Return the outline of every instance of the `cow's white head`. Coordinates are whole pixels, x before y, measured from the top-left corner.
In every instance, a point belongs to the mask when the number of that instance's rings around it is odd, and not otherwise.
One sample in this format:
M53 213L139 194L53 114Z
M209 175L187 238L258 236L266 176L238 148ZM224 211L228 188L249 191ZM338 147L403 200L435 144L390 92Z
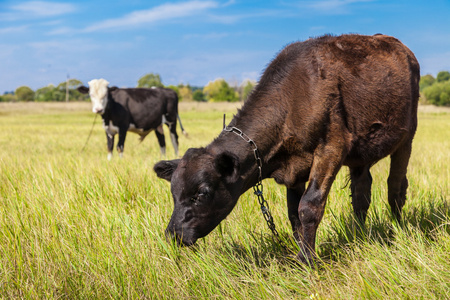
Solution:
M104 114L103 113L106 107L108 99L108 86L109 82L102 78L100 79L94 79L88 82L89 88L89 93L92 103L93 107L92 109L94 113Z

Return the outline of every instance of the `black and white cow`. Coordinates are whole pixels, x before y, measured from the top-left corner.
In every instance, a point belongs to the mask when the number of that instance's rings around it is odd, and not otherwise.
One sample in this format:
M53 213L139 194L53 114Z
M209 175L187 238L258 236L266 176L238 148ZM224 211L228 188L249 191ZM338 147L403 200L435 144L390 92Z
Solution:
M160 146L162 156L165 155L165 140L162 126L164 123L169 127L172 143L177 157L178 155L178 136L176 130L177 116L180 123L181 130L185 133L178 115L178 96L174 90L163 88L153 88L149 89L139 88L128 88L124 89L115 87L108 87L109 82L104 79L94 79L89 82L89 87L79 86L78 91L85 94L89 93L92 102L93 112L101 115L103 120L103 125L106 131L108 154L108 159L112 159L112 154L114 142L114 137L117 133L120 136L117 144L117 151L122 158L127 130L139 134L141 141L154 129Z

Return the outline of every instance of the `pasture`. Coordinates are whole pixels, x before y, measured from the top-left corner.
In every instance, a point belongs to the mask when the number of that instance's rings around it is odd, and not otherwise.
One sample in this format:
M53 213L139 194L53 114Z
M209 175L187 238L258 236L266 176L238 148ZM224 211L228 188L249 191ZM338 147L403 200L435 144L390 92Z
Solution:
M419 124L408 171L409 189L401 223L395 223L389 214L386 183L389 164L388 157L373 167L372 203L364 229L359 228L353 219L346 167L339 173L330 193L324 218L319 226L316 250L321 259L313 269L297 265L293 258L298 249L292 239L285 203L285 188L270 180L264 180L264 192L282 238L288 246L286 250L274 242L260 211L256 198L250 190L244 194L231 214L214 231L191 248L179 248L165 240L164 233L173 209L169 183L157 178L152 169L154 164L161 159L156 138L153 132L140 144L138 135L128 133L123 160L115 152L112 161L107 161L106 140L99 116L85 151L81 152L94 118L89 103L0 103L0 298L53 299L200 299L449 299L450 293L450 113L438 111L419 112ZM222 103L180 103L180 115L189 137L180 136L180 155L190 147L205 146L221 132L224 111L230 121L237 105ZM175 158L166 126L167 159Z

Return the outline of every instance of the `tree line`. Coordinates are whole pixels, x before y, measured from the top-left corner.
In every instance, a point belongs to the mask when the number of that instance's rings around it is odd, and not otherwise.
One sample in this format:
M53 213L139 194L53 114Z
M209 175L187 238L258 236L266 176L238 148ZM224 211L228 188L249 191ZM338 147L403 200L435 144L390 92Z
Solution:
M85 100L85 96L77 91L76 88L83 84L82 82L76 79L71 79L61 83L56 86L52 84L45 87L40 88L34 91L28 86L21 86L17 88L14 92L8 92L3 94L0 98L0 102L30 101L40 102L57 101L81 101Z
M446 71L442 71L437 74L436 78L429 74L422 76L419 83L421 94L422 99L423 99L422 103L427 103L439 106L450 106L450 72Z
M140 88L163 87L173 89L178 94L180 101L220 102L223 101L230 102L245 101L257 82L246 80L239 86L231 86L228 82L223 79L217 79L202 87L191 86L188 84L171 85L165 86L162 82L160 74L149 73L141 77L138 81L136 87ZM20 86L13 92L4 93L0 98L0 102L31 101L37 102L62 101L88 101L90 97L80 93L76 89L84 83L76 79L71 79L58 84L57 86L51 85L33 91L29 86Z
M137 83L137 87L143 88L158 87L163 87L170 88L176 91L179 97L180 101L200 101L219 102L223 101L230 102L245 101L257 83L249 80L244 81L241 85L231 86L228 82L223 79L217 79L208 83L203 87L197 87L187 84L171 85L165 86L162 82L161 78L159 74L150 73L141 77ZM56 101L84 101L89 100L89 97L78 92L77 87L81 86L82 82L76 79L71 79L58 84L57 86L51 85L33 91L30 87L24 86L19 87L13 92L5 93L0 96L0 102L29 101L41 102ZM420 85L421 103L442 106L450 106L450 72L446 71L442 71L437 74L436 78L429 74L420 77Z

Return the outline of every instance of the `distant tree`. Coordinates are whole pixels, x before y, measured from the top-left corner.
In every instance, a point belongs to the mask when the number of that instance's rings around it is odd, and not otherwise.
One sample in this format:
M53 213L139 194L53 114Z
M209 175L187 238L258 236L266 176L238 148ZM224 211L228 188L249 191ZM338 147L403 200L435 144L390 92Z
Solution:
M199 90L203 91L203 87L195 86L190 86L193 93L198 90Z
M160 75L158 74L156 74L150 73L143 76L138 80L138 84L137 87L140 88L163 87L165 86L162 83Z
M66 101L60 98L63 94L65 98L66 89L66 85L68 85L69 99L69 101L81 101L86 99L85 95L78 92L77 88L82 85L82 81L75 79L69 79L67 83L66 81L60 83L56 88L58 92L54 92L55 96L55 101Z
M446 91L442 91L440 95L440 101L441 105L450 106L450 89L449 87Z
M202 90L200 89L196 89L193 93L193 100L195 101L202 102L206 101L206 98Z
M437 82L442 82L450 80L450 72L446 71L442 71L438 73L436 79Z
M254 88L256 84L256 83L249 80L245 81L244 81L241 86L241 99L242 101L246 101L248 97Z
M432 104L440 106L449 106L450 104L450 79L449 81L439 82L437 82L425 88L424 87L423 94L426 98L427 101Z
M425 88L432 85L436 80L431 74L426 74L428 75L421 76L419 84L420 90L421 92Z
M179 89L180 97L181 97L180 101L183 101L188 102L193 100L193 96L192 91L189 85L179 85Z
M22 87L18 87L15 91L15 94L17 98L18 101L33 101L34 99L34 91L30 88L27 86L20 86Z
M227 82L223 81L222 84L221 89L220 87L219 92L216 96L216 100L218 101L235 102L239 101L239 96L237 92L232 88L229 86Z
M80 80L74 79L69 79L68 81L68 85L69 89L75 89L82 85L82 82ZM66 81L62 82L55 88L66 91L65 90L66 88Z
M204 87L203 92L206 96L207 100L213 102L218 102L222 101L233 102L239 101L239 96L237 92L232 88L228 84L224 79L217 79L214 81L209 83Z
M50 85L41 88L35 91L35 101L40 102L45 102L52 101L54 100L53 95L53 94L55 90L56 89L54 85L50 84Z
M203 88L203 92L205 95L207 100L210 101L215 101L214 98L218 93L221 87L223 81L224 82L225 80L220 78L213 81L211 81Z
M17 97L14 94L14 92L6 92L1 96L0 97L0 102L13 102L17 101Z

